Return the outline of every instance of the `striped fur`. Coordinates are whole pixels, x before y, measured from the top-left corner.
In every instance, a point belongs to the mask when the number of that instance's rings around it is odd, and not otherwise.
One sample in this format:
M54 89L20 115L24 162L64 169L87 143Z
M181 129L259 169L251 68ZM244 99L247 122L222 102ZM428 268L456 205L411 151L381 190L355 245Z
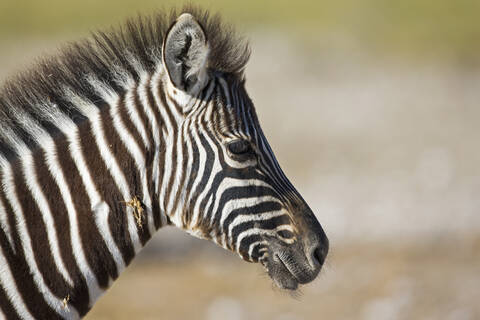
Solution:
M36 68L6 83L0 95L0 317L32 319L80 318L87 312L158 229L167 224L172 224L196 236L210 240L252 262L261 262L280 288L295 289L299 283L311 281L317 274L328 249L326 237L307 205L282 172L259 125L252 102L245 91L242 71L248 58L248 47L216 18L199 9L183 8L192 15L179 18L192 23L195 17L206 36L206 59L198 68L204 68L206 80L189 91L171 80L172 71L166 68L164 54L170 25L175 29L177 13L128 22L121 31L94 34L93 39L71 45L61 55L45 59ZM187 82L193 71L183 74Z

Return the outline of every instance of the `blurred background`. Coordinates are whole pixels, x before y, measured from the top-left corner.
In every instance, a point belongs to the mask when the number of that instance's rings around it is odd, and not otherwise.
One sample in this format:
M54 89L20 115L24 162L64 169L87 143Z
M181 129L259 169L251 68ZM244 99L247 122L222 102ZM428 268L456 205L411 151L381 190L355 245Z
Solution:
M279 319L284 320L321 319L480 319L480 127L480 0L439 1L423 0L386 1L379 0L255 1L194 1L220 13L250 39L253 52L246 71L248 91L255 103L264 130L285 172L312 208L330 238L331 249L326 266L317 280L292 295L275 289L259 265L249 264L208 242L195 239L172 228L162 229L88 315L87 319ZM35 57L54 52L64 42L87 36L90 31L119 23L126 17L172 6L176 1L130 1L0 0L0 80L27 67Z

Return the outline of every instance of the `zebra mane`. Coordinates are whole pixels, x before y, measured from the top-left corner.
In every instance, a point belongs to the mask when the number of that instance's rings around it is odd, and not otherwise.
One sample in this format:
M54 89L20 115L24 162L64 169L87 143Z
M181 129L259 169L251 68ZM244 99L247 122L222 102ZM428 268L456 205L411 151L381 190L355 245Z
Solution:
M65 98L65 89L93 102L101 101L89 80L91 76L118 92L124 91L124 79L133 79L138 82L142 72L153 73L162 60L161 55L163 40L169 27L181 13L191 13L204 29L210 47L208 65L211 70L241 75L250 55L248 43L243 37L239 37L231 26L224 23L218 14L212 15L206 10L190 5L168 11L160 11L150 16L138 16L129 20L121 27L93 33L90 38L71 43L62 48L60 52L54 55L41 58L33 67L7 80L0 90L0 127L9 127L16 132L19 120L18 111L25 111L45 125L47 121L41 115L49 110L39 105L54 104L77 122L80 117L75 115L75 108ZM0 130L0 151L4 151L2 147L2 130ZM26 135L21 132L17 132L21 137ZM30 140L27 135L26 140Z

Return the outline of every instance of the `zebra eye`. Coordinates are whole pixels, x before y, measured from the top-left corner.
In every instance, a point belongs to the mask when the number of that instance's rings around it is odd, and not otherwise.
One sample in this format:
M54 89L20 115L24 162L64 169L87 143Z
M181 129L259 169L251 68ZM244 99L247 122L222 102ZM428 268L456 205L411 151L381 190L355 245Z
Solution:
M255 153L249 141L243 140L236 140L234 141L229 143L227 147L229 152L234 155L243 155L251 154Z

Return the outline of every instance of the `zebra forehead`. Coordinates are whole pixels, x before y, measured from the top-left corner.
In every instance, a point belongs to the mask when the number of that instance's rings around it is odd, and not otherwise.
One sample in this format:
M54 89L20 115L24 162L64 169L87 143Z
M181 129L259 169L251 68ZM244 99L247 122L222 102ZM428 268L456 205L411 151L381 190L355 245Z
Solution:
M260 125L257 117L255 108L244 87L245 79L234 74L216 73L216 79L210 83L212 88L207 88L206 90L212 89L213 95L207 94L209 99L198 105L197 111L190 114L191 117L198 117L202 119L200 122L203 127L216 132L224 136L239 135L248 137L252 134L256 134L256 128ZM199 122L194 121L193 126Z

